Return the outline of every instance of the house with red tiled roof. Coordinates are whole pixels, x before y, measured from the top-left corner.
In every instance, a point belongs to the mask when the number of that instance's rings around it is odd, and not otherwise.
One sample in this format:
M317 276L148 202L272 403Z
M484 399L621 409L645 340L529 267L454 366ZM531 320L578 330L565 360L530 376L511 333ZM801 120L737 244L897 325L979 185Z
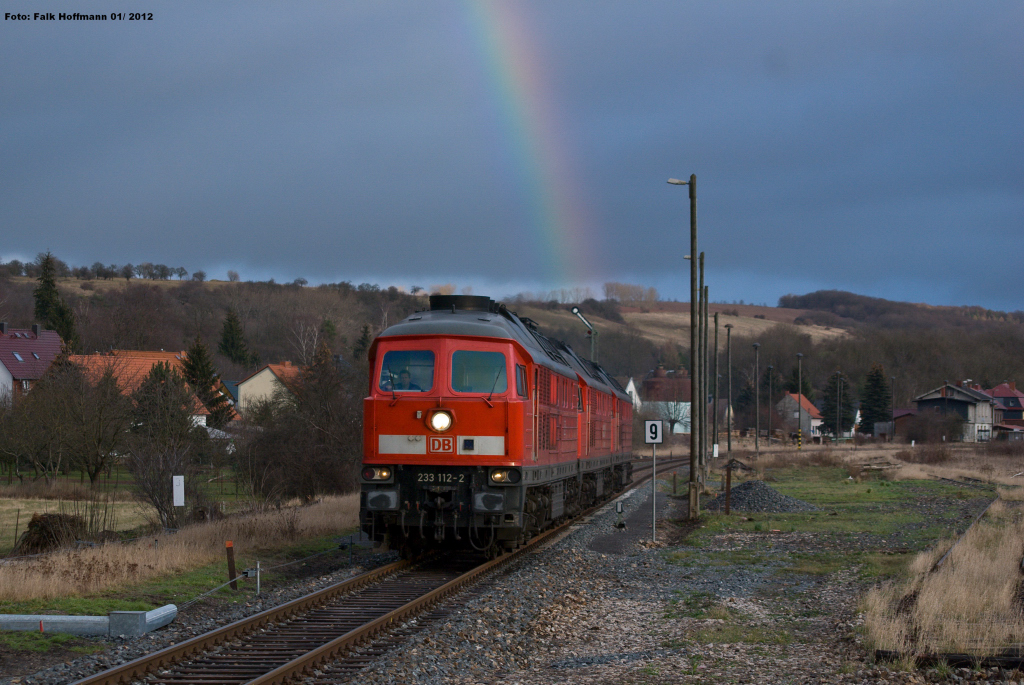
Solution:
M31 329L11 329L6 322L0 322L0 402L15 401L28 392L44 375L60 352L63 344L61 338L55 331L42 329L39 325L33 325Z
M244 379L238 382L237 389L237 408L243 414L256 403L271 399L282 389L291 392L301 376L302 368L287 361L279 364L268 364Z
M788 393L776 404L776 409L792 432L796 432L798 421L801 434L806 438L813 436L820 436L823 418L820 412L811 401L802 394Z
M640 399L649 414L668 422L670 433L691 433L691 400L692 385L686 369L668 370L660 363L657 368L648 373L641 383Z
M181 374L183 370L183 361L187 355L183 352L113 350L105 354L83 355L70 355L69 361L78 365L92 382L98 381L109 369L113 374L122 392L127 395L135 392L157 364L164 363ZM195 425L205 426L209 411L197 396L193 395L193 404L191 412Z
M994 398L1002 410L1002 423L1010 425L1024 426L1024 392L1017 389L1015 382L1004 381L1004 382L984 392Z

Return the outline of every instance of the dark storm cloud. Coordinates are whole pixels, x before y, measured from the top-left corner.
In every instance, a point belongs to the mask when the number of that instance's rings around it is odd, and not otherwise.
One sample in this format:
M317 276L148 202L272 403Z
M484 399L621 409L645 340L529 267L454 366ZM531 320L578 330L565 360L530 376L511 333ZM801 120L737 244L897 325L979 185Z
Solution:
M488 67L482 47L489 43L462 3L262 5L168 3L154 7L153 22L3 22L0 44L0 201L5 216L0 255L27 257L47 248L76 263L148 260L276 278L338 279L555 286L543 268L544 228L528 224L530 199L505 154L522 142L501 116L507 93ZM622 3L518 3L538 56L574 183L594 224L588 228L602 269L589 272L594 283L633 276L656 284L670 296L684 297L686 189L665 185L665 178L698 173L701 234L714 298L772 302L784 292L836 287L892 298L1022 308L1011 288L1024 219L1024 50L1019 39L1024 7L1016 3Z

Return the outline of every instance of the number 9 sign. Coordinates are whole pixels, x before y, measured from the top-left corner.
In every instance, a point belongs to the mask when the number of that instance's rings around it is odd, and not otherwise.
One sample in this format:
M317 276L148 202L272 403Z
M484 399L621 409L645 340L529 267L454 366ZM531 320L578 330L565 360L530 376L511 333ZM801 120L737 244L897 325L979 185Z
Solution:
M645 423L645 429L644 431L646 444L663 444L663 422L660 420L647 420Z

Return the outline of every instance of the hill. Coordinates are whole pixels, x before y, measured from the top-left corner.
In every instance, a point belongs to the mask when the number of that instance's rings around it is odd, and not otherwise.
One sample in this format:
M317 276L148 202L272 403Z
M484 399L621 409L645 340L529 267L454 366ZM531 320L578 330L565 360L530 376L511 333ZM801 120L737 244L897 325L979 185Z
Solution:
M780 391L795 370L797 353L803 354L803 376L819 393L838 369L857 387L874 364L882 365L887 376L897 376L897 402L904 406L911 397L949 380L971 378L988 388L1007 379L1024 383L1024 313L995 312L977 307L942 307L890 301L835 290L782 297L778 307L712 303L709 311L720 314L720 325L732 324L734 397L753 393L754 365L753 342L760 343L760 369L774 368L773 392ZM308 362L317 344L325 341L337 356L358 364L370 339L388 325L427 305L426 297L368 284L337 283L310 287L295 283L131 279L79 279L67 277L58 280L60 291L74 309L85 353L113 348L183 350L200 334L215 351L227 312L236 311L243 325L247 344L262 362ZM642 378L660 363L669 368L689 367L689 303L654 301L633 306L589 299L579 305L598 330L598 361L615 376ZM570 305L512 298L510 308L538 322L545 334L562 340L587 357L591 349L584 325L569 311ZM0 276L0 319L18 328L32 325L34 279ZM225 379L240 379L253 369L233 365L219 354L214 360ZM719 350L725 353L725 328L720 329Z

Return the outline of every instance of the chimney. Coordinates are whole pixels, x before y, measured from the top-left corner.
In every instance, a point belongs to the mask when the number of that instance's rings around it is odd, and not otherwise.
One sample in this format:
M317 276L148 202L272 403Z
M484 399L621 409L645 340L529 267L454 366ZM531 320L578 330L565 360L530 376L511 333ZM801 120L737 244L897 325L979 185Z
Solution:
M284 363L283 363L285 367L289 367L291 366L291 362L289 361L284 361Z
M963 387L963 381L958 381L960 380L956 381L956 386L959 387Z
M1015 381L1012 381L1008 384L1011 391L1016 391L1016 386Z
M6 334L7 332L7 322L0 322L0 334Z
M33 324L31 329L33 334L36 338L38 338L40 333L40 325L38 324Z

